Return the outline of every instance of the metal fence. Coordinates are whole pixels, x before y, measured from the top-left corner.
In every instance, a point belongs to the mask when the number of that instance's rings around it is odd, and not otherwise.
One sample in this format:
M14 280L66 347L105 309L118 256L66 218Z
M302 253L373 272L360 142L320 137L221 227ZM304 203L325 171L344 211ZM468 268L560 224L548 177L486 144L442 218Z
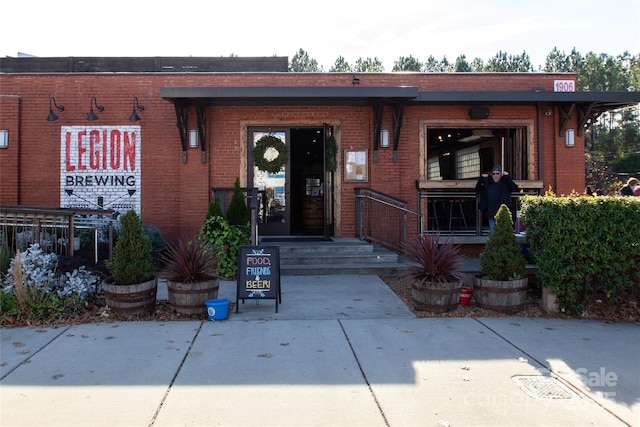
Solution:
M74 244L80 233L86 233L89 238L93 238L93 246L95 262L98 263L98 240L105 240L108 244L108 258L112 259L113 239L113 220L114 212L110 210L78 210L74 209L13 205L0 205L0 243L5 246L13 253L26 250L32 243L38 243L44 251L72 257L78 246Z

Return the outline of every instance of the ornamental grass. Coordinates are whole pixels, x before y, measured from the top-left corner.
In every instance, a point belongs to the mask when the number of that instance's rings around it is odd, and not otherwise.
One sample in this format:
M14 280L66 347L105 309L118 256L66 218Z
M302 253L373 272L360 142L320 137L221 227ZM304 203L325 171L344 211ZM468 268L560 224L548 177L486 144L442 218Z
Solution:
M164 268L162 274L166 279L174 282L191 283L195 283L218 279L216 272L217 266L215 254L211 246L202 240L195 237L190 238L183 236L178 238L175 242L168 243L166 249L159 257L160 261L164 263Z
M403 244L403 248L408 258L417 263L411 270L410 275L415 278L421 281L438 282L446 282L458 280L461 267L462 267L462 256L460 252L460 246L453 244L449 236L443 243L439 243L439 234L432 235L416 235L410 238Z

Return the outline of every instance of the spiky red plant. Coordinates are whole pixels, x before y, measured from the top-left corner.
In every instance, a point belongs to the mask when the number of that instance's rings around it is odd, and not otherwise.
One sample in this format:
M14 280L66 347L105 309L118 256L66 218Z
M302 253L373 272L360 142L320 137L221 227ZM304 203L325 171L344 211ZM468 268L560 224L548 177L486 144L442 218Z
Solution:
M440 282L446 282L450 281L458 275L462 266L462 257L460 253L460 246L452 243L450 237L446 239L444 243L439 243L439 234L433 235L416 235L409 238L403 247L408 258L419 264L411 268L411 276L421 281Z
M167 280L186 283L195 283L214 279L218 278L216 271L216 259L215 254L211 247L205 242L195 237L190 238L183 236L178 238L175 242L169 242L159 258L164 264L163 275Z

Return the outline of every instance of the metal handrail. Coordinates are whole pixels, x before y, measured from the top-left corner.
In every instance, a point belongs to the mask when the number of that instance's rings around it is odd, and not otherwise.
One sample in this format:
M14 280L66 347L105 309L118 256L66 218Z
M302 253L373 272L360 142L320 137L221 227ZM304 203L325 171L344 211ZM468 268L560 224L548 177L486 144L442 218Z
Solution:
M422 223L421 214L406 208L408 202L369 188L356 188L356 233L360 239L374 242L397 251L402 251L402 247L408 236L408 216L414 216L417 220L419 231Z

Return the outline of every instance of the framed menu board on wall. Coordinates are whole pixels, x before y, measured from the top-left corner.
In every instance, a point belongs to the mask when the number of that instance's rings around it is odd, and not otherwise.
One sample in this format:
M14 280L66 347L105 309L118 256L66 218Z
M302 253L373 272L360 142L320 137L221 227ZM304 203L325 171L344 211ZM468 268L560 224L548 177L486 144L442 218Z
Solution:
M345 149L344 170L344 181L364 182L368 181L368 153L367 149Z

